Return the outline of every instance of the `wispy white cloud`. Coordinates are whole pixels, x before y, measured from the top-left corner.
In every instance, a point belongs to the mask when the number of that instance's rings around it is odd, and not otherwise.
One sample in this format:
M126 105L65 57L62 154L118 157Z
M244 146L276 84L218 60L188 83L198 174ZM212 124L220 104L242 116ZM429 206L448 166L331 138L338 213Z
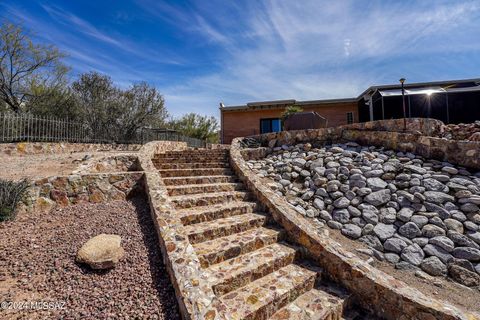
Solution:
M57 7L44 4L41 4L42 8L54 19L61 22L66 25L73 25L77 31L85 34L103 42L114 45L118 47L122 47L122 43L110 36L106 33L99 30L94 26L85 20L80 18L77 16L64 10Z
M217 114L217 103L222 100L228 104L240 104L248 101L290 98L305 99L335 98L356 96L370 85L403 75L399 67L415 57L423 58L430 55L480 50L480 43L474 40L477 35L473 31L480 18L480 3L476 1L422 1L392 2L374 1L367 3L352 0L323 2L313 1L272 1L256 5L250 5L242 14L234 42L224 30L231 32L230 25L223 27L221 19L216 19L217 27L212 24L197 23L198 33L222 45L226 53L222 58L220 71L191 79L184 85L167 88L167 92L174 92L176 96L185 96L182 103L195 100L186 97L197 97L202 101L207 101L209 97L215 97L206 108L213 114ZM385 66L395 59L399 62L391 67L391 71L385 70ZM422 76L429 78L429 73L436 74L431 70ZM170 101L172 108L176 107L176 101Z
M10 5L11 12L25 20L44 37L69 52L77 70L95 69L111 75L117 83L125 85L132 81L144 80L165 84L159 88L165 94L167 105L174 116L193 111L218 116L218 103L242 104L248 101L293 98L298 100L349 97L355 96L370 85L394 81L404 75L408 81L436 80L440 78L467 77L477 70L478 60L469 59L470 55L480 56L480 44L477 33L480 16L480 2L476 0L409 0L401 1L373 0L369 1L347 0L326 1L310 0L297 1L279 0L226 2L221 0L178 2L147 0L132 0L143 11L134 13L138 23L166 25L169 35L158 34L158 39L168 38L186 46L180 48L158 45L155 41L147 42L117 30L118 24L93 23L85 17L77 15L58 5L44 4L43 8L52 18L47 22L17 9L19 5ZM121 14L117 17L122 21L129 18ZM58 29L58 23L67 27ZM174 76L176 81L167 81Z

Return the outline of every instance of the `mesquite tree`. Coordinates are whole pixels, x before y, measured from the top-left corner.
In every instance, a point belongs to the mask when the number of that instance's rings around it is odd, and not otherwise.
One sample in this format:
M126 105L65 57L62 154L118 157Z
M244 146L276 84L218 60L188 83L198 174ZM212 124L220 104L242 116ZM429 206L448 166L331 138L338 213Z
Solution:
M35 44L21 27L10 23L5 22L0 25L0 100L11 110L18 113L27 102L35 97L31 89L34 86L55 87L64 84L64 78L69 69L60 62L64 56L55 46Z

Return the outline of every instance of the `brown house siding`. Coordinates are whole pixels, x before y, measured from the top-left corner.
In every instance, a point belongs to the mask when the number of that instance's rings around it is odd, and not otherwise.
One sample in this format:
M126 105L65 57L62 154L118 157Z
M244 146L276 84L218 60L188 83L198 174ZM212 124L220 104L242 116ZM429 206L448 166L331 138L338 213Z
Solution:
M223 143L229 144L234 138L260 134L260 119L271 118L280 118L285 108L275 108L273 109L227 110L221 110L223 137ZM300 105L304 111L314 111L318 113L322 116L327 119L327 126L332 127L347 124L347 112L353 112L354 116L354 122L358 122L358 113L357 115L358 106L356 100L355 102L348 102L313 105Z

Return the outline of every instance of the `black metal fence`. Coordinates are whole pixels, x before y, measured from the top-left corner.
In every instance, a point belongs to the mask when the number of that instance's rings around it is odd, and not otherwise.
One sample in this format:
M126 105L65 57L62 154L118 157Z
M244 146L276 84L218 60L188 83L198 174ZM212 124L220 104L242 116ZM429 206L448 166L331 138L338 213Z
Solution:
M111 129L99 126L93 127L85 123L75 122L48 116L37 116L30 114L0 113L0 143L23 142L61 142L84 143L111 143L134 144L143 144L154 140L177 141L184 141L191 147L205 147L205 141L198 139L181 135L179 132L173 130L165 129L142 128L136 131L130 139L116 138Z

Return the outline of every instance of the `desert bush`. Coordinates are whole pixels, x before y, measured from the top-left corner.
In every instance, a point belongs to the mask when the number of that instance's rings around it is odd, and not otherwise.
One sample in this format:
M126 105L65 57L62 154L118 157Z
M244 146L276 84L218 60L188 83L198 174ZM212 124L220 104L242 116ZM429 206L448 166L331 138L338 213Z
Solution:
M8 180L0 179L0 221L10 220L14 218L15 210L18 204L25 195L27 190L29 186L29 183L26 179L18 181L12 181Z

